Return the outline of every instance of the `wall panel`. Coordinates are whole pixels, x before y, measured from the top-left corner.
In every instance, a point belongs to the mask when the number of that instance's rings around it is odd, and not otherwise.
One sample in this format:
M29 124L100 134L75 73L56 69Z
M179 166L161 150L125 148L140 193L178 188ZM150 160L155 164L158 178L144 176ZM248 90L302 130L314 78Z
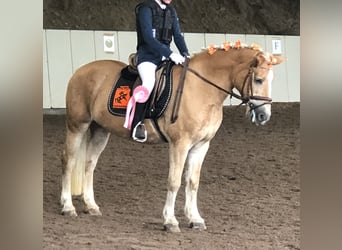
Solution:
M265 36L263 35L246 35L246 38L245 43L248 45L254 44L253 43L258 45L262 48L265 49L266 47L266 43Z
M214 45L220 46L226 41L225 36L225 34L213 33L206 33L205 36L205 47L207 47L211 45L211 44Z
M118 34L119 58L119 60L125 63L128 63L128 58L131 53L135 53L136 52L137 38L136 32L120 31L119 30Z
M70 35L71 37L71 48L72 58L73 72L75 72L80 66L95 60L95 51L94 32L92 31L71 31Z
M202 48L205 48L205 35L202 33L185 33L184 36L186 42L189 50L190 55L200 52Z
M51 95L51 108L65 108L65 96L67 84L72 74L72 59L71 52L70 31L66 30L46 30L46 35L48 64L49 80Z
M289 91L289 97L288 101L291 102L300 100L300 45L299 47L300 42L300 38L296 36L289 36L285 37L285 48L287 60L287 62L285 62L286 67L287 79Z
M243 43L246 43L246 35L242 34L226 34L225 37L225 41L236 42L238 40L239 40Z

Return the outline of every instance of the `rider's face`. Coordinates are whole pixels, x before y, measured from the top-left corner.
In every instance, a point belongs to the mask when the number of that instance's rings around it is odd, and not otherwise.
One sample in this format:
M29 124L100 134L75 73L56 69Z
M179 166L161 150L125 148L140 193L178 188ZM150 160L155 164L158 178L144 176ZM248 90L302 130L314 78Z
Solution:
M169 4L173 1L171 0L162 0L162 2L164 2L165 4Z

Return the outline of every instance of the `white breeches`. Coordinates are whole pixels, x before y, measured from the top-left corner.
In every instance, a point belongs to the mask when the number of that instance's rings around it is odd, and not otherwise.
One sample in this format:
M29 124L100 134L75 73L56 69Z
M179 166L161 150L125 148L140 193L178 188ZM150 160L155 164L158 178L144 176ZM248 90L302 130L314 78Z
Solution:
M149 93L151 93L154 87L155 83L155 71L157 66L154 64L150 62L141 62L137 67L138 71L142 81L142 86L146 87L148 89Z

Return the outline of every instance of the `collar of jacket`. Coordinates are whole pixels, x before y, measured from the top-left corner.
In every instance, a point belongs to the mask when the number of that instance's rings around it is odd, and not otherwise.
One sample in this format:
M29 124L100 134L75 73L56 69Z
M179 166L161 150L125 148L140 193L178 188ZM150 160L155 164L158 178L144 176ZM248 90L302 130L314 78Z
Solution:
M165 9L167 6L159 1L160 0L155 0L156 3L163 9Z

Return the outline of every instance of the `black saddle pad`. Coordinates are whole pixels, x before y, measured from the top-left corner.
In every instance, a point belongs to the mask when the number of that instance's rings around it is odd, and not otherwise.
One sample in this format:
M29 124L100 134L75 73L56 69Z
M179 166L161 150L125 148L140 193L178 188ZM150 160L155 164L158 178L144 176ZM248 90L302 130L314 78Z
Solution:
M157 82L156 85L148 101L148 105L149 107L148 111L146 115L146 118L158 119L164 112L168 105L172 94L172 74L173 66L175 65L172 61L168 60L165 60L158 68L157 70L161 69L162 71L160 77L157 81L161 81L164 82L165 87L161 89L163 90L158 90L158 86ZM159 97L153 100L152 99L153 94Z
M110 93L108 100L108 109L111 114L118 116L125 116L128 102L133 92L133 87L136 81L139 76L138 73L134 72L127 66L121 71L121 75L117 81L114 85ZM163 71L161 77L165 82L165 86L161 93L157 93L158 98L153 101L151 97L155 95L154 91L159 91L155 88L151 94L149 99L146 104L148 108L149 107L146 113L146 118L158 119L164 112L170 100L172 92L172 69L175 64L171 61L165 61L159 66L157 70L162 69ZM157 81L161 81L158 78Z
M125 116L126 114L126 110L128 102L132 94L132 92L133 86L139 74L129 69L130 66L126 66L128 67L123 68L120 76L116 83L114 84L109 96L108 101L108 111L112 114L118 116Z

